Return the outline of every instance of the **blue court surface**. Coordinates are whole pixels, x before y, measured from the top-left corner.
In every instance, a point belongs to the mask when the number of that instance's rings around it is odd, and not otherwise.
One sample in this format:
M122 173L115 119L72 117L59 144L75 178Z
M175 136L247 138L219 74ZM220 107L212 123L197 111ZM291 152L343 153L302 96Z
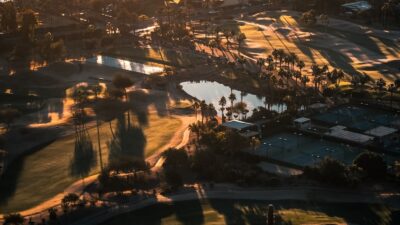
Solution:
M390 127L394 121L400 120L400 113L393 113L382 110L377 109L364 106L358 106L348 105L346 106L338 107L321 114L317 115L313 117L314 120L322 122L333 125L342 125L352 129L358 130L363 132L374 128L380 126L385 126Z
M287 133L281 133L261 140L261 145L252 153L262 156L266 156L273 159L289 163L300 166L309 166L318 162L326 157L330 157L338 160L348 165L352 163L355 157L359 155L364 150L345 144L338 143L304 135L300 133Z

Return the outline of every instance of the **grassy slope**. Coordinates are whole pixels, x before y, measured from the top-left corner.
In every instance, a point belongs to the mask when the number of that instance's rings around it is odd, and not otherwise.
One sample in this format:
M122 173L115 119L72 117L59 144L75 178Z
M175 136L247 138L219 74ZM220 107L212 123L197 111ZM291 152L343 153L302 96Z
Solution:
M10 168L9 173L4 178L0 187L2 191L0 194L0 210L2 213L27 209L47 199L52 197L61 192L67 187L80 178L71 175L70 163L74 153L74 136L70 136L58 140L39 151L25 157L21 160L20 165L15 165ZM167 144L181 124L179 119L172 117L160 117L154 114L150 114L148 119L149 123L144 129L147 143L145 150L145 155L149 156L166 144ZM104 159L108 159L107 143L111 136L108 123L101 126L101 137ZM93 140L95 149L97 148L96 141L96 129L92 128L89 132ZM98 172L98 166L94 166L91 170L91 174Z
M392 210L384 206L379 205L357 204L335 204L288 201L271 202L267 201L223 200L210 200L204 204L198 201L192 201L176 203L172 205L160 205L154 206L140 210L135 213L125 214L104 223L108 225L119 225L130 224L132 220L140 224L161 224L165 225L174 224L193 224L197 225L204 224L265 224L268 204L273 203L280 218L287 223L292 225L311 224L344 224L351 223L367 225L376 225L381 224L392 225L397 224L399 211Z

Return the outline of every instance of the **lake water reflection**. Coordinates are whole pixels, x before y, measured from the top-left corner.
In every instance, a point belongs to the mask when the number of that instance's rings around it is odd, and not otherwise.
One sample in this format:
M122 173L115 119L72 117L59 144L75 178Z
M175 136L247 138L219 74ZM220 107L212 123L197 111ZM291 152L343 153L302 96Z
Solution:
M216 108L219 108L218 102L223 95L228 101L227 105L229 106L229 100L228 98L232 91L236 96L236 101L234 102L239 102L241 99L241 93L243 92L230 88L230 87L217 82L211 81L202 81L198 82L185 82L181 83L182 88L185 92L194 97L200 100L204 100L208 103L213 103ZM261 106L265 106L265 98L257 95L247 93L243 97L243 102L245 102L251 115L253 109ZM282 112L286 110L286 105L282 104L273 104L271 109L278 112Z

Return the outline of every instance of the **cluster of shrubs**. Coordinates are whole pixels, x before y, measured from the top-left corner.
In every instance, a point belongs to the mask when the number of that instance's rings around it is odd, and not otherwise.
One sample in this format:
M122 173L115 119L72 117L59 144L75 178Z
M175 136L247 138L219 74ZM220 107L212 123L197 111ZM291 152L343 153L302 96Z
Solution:
M306 167L304 170L304 176L313 179L317 180L321 182L333 185L344 186L354 186L360 183L361 181L369 179L375 180L384 179L387 174L387 165L383 157L379 154L366 151L368 152L361 153L354 161L352 165L346 166L337 160L328 157L324 159L314 166L310 167Z

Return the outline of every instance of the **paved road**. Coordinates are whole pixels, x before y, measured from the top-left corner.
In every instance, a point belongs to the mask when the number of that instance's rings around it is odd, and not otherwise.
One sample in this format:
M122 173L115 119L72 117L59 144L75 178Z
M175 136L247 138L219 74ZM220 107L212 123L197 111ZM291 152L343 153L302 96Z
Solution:
M192 190L186 193L181 193L169 196L158 195L155 197L144 200L138 203L122 205L116 205L112 207L74 223L74 225L94 225L103 223L109 219L124 213L130 212L159 203L164 203L177 202L202 199L218 199L255 200L278 201L291 200L338 203L345 203L388 204L399 208L400 202L400 192L388 193L351 191L310 187L276 188L252 189L240 188L229 185L218 185L212 189L206 189L201 185L195 185Z

